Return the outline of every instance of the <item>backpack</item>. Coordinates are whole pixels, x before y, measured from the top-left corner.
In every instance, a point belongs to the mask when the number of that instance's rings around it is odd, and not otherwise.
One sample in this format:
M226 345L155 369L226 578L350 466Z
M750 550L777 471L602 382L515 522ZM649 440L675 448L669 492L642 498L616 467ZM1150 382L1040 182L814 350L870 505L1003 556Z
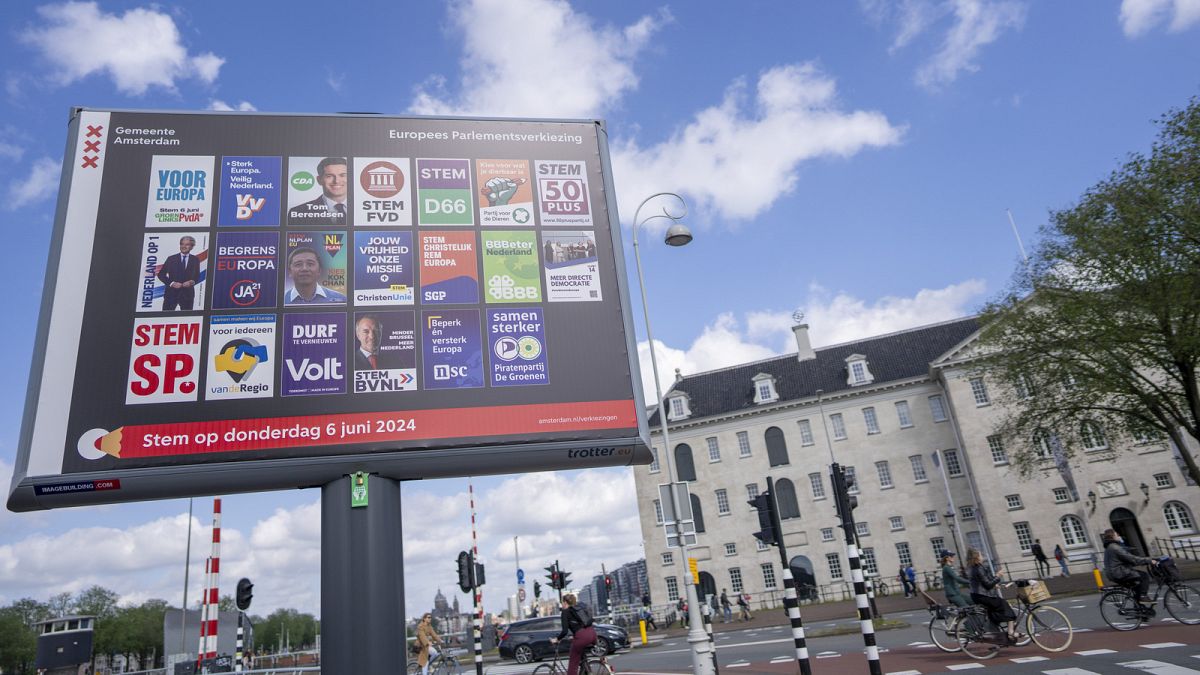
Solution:
M589 609L583 605L578 605L574 608L577 616L583 627L588 627L593 625L593 617Z

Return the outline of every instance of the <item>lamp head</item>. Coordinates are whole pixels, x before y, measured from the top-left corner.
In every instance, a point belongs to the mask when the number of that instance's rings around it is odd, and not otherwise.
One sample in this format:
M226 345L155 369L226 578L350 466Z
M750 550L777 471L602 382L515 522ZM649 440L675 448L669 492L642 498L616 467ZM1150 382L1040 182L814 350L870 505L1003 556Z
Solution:
M674 222L668 229L665 236L665 244L676 247L685 245L691 242L694 237L687 226L679 222Z

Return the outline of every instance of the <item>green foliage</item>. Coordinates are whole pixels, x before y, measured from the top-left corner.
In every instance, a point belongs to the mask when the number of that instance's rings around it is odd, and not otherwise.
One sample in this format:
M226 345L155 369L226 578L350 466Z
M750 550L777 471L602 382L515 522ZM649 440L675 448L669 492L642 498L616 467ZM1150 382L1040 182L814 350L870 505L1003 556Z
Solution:
M1009 291L984 311L980 371L1000 380L1003 386L994 395L1010 412L1000 425L1011 458L1026 474L1042 465L1033 440L1038 434L1060 441L1068 456L1091 446L1093 452L1116 452L1143 443L1163 443L1167 437L1186 449L1185 436L1200 440L1200 387L1196 378L1200 360L1200 98L1183 109L1170 112L1160 120L1160 133L1148 156L1134 154L1110 176L1088 190L1074 207L1054 212L1042 232L1042 242L1028 266L1019 270ZM1200 483L1200 468L1187 449L1183 453L1189 475Z
M284 645L289 646L292 651L296 651L315 647L318 628L318 622L311 614L301 613L294 609L277 609L265 619L254 620L255 652L268 652L279 651Z
M27 620L28 615L18 604L26 601L19 601L8 607L0 608L0 672L6 673L33 674L36 654L36 634Z

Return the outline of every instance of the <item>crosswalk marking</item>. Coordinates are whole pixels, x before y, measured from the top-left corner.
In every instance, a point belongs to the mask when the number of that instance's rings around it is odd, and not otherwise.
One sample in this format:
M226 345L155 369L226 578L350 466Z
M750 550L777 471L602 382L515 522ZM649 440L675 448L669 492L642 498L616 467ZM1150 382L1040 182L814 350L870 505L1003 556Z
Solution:
M1199 671L1181 666L1160 661L1152 660L1141 660L1139 661L1119 663L1118 665L1135 670L1139 670L1157 675L1196 675Z
M1019 664L1036 662L1049 660L1048 657L1040 656L1032 656L1028 657L1012 658L1009 660Z
M961 670L984 668L985 666L981 663L963 663L961 664L954 664L946 665L947 669L956 671Z
M793 661L793 657L784 657L778 657L770 660L770 664L783 663Z
M1108 649L1095 649L1091 650L1087 650L1074 652L1078 655L1083 656L1088 656L1105 654L1116 653L1116 650Z
M1100 675L1097 673L1086 669L1071 667L1073 668L1066 668L1042 671L1044 675Z
M908 646L914 646L918 647L930 645L932 643L921 641L913 641L915 642L910 642Z
M829 658L834 658L842 656L839 652L828 651L817 653L816 658L820 659Z
M1079 605L1073 605L1068 608L1072 609L1082 609L1086 607L1086 605L1081 604Z
M915 670L907 670L905 671L890 671L884 675L922 675L921 671Z
M1182 643L1174 642L1164 642L1162 643L1156 643L1139 645L1140 647L1148 649L1156 649L1186 646Z

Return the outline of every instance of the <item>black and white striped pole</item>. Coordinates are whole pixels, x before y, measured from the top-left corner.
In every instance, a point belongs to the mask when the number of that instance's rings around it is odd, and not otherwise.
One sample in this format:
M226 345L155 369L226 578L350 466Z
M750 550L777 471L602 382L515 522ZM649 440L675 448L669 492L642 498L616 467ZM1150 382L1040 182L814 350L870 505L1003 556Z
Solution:
M769 476L766 480L767 488L766 496L772 528L779 551L785 588L784 605L790 624L797 661L802 675L811 675L812 671L800 609L795 580L790 567L790 563L782 534L781 522L773 488L773 481Z
M882 675L882 671L869 601L856 539L855 525L852 514L853 509L857 506L857 498L848 494L850 485L841 466L835 462L831 464L831 476L838 512L845 535L848 561L855 593L855 599L870 675Z
M235 658L235 672L243 672L244 637L244 612L251 606L253 585L248 578L241 578L236 586L235 599L235 604L238 610L238 616Z
M707 634L711 652L714 671L714 675L719 674L719 669L712 623L713 623L712 608L710 604L705 601L703 615L704 627ZM700 588L698 586L697 590L699 595Z
M238 616L235 657L235 672L242 672L243 668L243 627L244 613L239 610Z

